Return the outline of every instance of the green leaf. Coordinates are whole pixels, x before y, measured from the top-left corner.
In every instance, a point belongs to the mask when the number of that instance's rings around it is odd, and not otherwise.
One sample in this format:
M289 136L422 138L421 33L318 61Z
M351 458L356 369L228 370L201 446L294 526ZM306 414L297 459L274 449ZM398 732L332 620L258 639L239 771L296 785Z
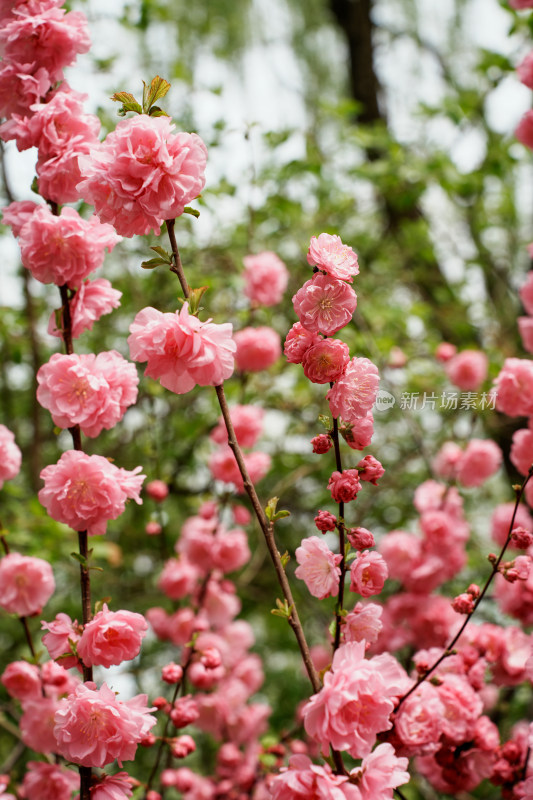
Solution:
M160 258L155 258L147 261L143 261L140 266L144 269L150 270L162 265L168 266L168 262Z
M272 521L276 521L283 518L290 516L291 512L287 510L280 510L275 513L272 519Z
M265 508L265 513L269 521L273 521L274 517L276 513L277 504L280 498L277 497L273 497L269 499Z
M200 216L200 211L189 206L185 206L184 209L183 213L189 214L197 218Z
M200 309L200 302L204 294L208 289L210 287L204 286L203 287L193 288L190 289L190 294L188 299L190 311L193 315L197 314Z
M153 246L149 249L151 249L155 252L162 258L170 265L172 262L172 255L161 246Z
M70 555L83 566L87 568L87 559L83 556L80 554L76 552L71 552Z
M122 116L131 111L141 114L143 109L134 96L127 92L116 92L111 98L113 101L122 103L122 106L117 113Z
M169 82L157 75L151 82L149 87L143 80L143 109L144 113L150 114L152 107L156 101L165 96L169 90L171 86Z
M283 555L280 556L280 557L282 565L285 569L285 567L290 560L290 556L287 550Z
M332 425L331 419L328 415L320 414L318 417L319 422L325 427L325 429L329 431L331 429Z

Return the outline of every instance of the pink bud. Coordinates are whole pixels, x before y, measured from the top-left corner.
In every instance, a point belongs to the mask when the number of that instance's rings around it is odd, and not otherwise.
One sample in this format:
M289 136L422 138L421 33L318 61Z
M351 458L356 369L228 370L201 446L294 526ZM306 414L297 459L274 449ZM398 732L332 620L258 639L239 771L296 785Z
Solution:
M347 533L347 537L350 543L355 549L360 550L375 546L375 541L372 533L368 530L362 527L353 528Z
M153 500L157 502L161 502L165 500L169 493L169 490L167 484L161 480L153 480L147 484L145 488L147 493Z
M220 652L216 647L211 647L204 650L201 659L201 663L208 669L214 669L220 666L222 661Z
M199 713L198 707L196 703L192 698L190 694L179 699L175 702L174 707L170 713L170 717L175 727L180 728L184 727L194 722L198 719Z
M173 662L172 662L162 667L162 678L166 683L173 684L178 683L181 679L183 675L183 670L181 666Z
M158 522L154 521L150 521L146 524L145 531L146 535L157 535L161 534L162 530L162 526Z
M319 454L323 454L328 452L332 448L333 444L329 435L325 434L321 434L311 439L311 443L313 447L313 453Z
M331 531L335 530L337 520L335 516L329 512L323 510L319 510L317 515L314 519L315 524L318 529L319 530L324 533L327 531Z
M196 750L196 745L192 737L188 735L183 735L174 739L171 748L172 755L177 758L184 758L188 755Z
M472 595L468 593L463 593L454 598L452 602L452 607L455 612L462 614L468 614L472 612L474 608L474 601Z

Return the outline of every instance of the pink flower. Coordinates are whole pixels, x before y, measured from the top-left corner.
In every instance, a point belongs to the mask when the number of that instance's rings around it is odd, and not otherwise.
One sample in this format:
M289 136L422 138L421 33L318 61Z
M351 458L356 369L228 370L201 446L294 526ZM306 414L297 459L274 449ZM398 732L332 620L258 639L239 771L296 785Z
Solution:
M2 488L5 481L13 479L19 473L22 461L22 454L15 442L15 435L5 426L0 423L0 489Z
M92 330L93 324L104 315L108 314L115 308L120 307L121 292L112 288L111 284L107 279L99 278L92 281L87 280L82 282L70 304L70 309L72 329L72 338L76 339L86 330ZM62 331L56 327L57 323L56 314L52 313L48 326L48 334L62 338Z
M367 482L371 482L373 485L377 485L377 481L384 475L385 470L380 462L373 455L367 455L357 464L360 480Z
M362 597L367 597L379 594L383 590L384 583L388 576L388 569L385 561L381 554L374 551L361 551L351 565L351 579L350 590L359 593Z
M126 361L116 350L97 354L68 355L54 354L48 363L43 365L37 373L38 388L37 399L42 406L50 411L55 425L62 428L69 428L79 424L83 434L89 437L98 436L103 429L110 429L122 419L128 407L135 403L137 396L138 375L135 366Z
M245 531L238 528L228 531L219 526L213 545L213 564L224 573L232 572L240 568L249 561L251 556Z
M58 217L44 206L40 206L31 216L20 232L19 240L22 263L36 279L44 283L66 284L72 288L78 287L88 275L103 264L106 249L110 252L120 240L110 225L102 225L94 215L85 221L73 208L64 207Z
M509 4L512 8L517 9L525 9L533 7L533 0L509 0Z
M446 362L445 370L451 382L463 391L473 391L477 390L487 377L488 371L488 361L487 357L483 352L474 350L464 350L456 355Z
M529 317L518 317L518 325L523 347L528 353L533 353L533 318L528 316Z
M525 309L527 314L533 315L533 272L530 271L528 274L526 279L519 292L522 303Z
M22 741L30 748L39 753L49 753L57 751L57 741L54 734L54 717L58 707L58 701L54 698L40 697L34 700L27 700L24 704L24 711L19 723Z
M148 535L157 535L161 534L162 530L162 526L157 522L152 520L147 523L145 527L145 533Z
M185 695L176 700L170 714L172 722L177 729L181 728L193 723L198 719L200 713L196 702L191 695Z
M231 338L232 328L230 323L216 324L209 321L203 323L195 316L189 314L188 304L186 302L179 311L174 313L163 313L151 307L140 310L130 328L131 334L128 339L131 358L138 362L147 361L145 375L159 380L164 387L177 394L184 394L196 386L219 385L233 374L235 343Z
M491 440L487 440L471 439L457 464L457 479L464 487L472 487L479 486L499 469L503 458L501 450L497 444Z
M393 796L393 789L409 782L410 776L407 771L408 759L404 757L397 758L393 747L389 742L377 746L363 761L361 767L351 771L350 776L355 777L363 800L390 800Z
M335 530L336 525L337 521L336 517L328 511L319 510L317 515L314 519L315 524L318 529L319 530L324 533L327 531L331 531Z
M158 581L158 587L169 598L175 600L182 599L187 595L192 593L200 576L199 569L184 556L179 559L171 559L167 560ZM211 542L213 538L211 535Z
M444 712L444 707L436 688L428 682L423 682L402 704L395 719L395 730L401 742L414 753L433 752L438 748L438 741L441 733L442 719Z
M183 674L183 668L179 665L173 662L171 662L162 668L161 673L162 678L166 683L171 684L175 684L182 680Z
M318 273L314 278L306 282L292 298L295 311L303 327L312 332L320 332L327 336L331 336L349 323L357 305L357 296L351 287L343 281Z
M285 341L284 350L284 354L289 362L297 364L301 363L306 352L310 347L322 341L321 337L315 332L310 331L303 327L301 323L297 322L292 327L288 333Z
M439 477L445 479L455 479L457 466L463 456L463 451L461 447L453 441L445 442L433 460L432 467L435 474Z
M73 136L65 145L61 152L53 156L40 156L36 166L38 188L41 195L59 204L78 201L80 197L77 187L81 176L79 165L79 159L90 151L93 141Z
M367 417L376 399L379 383L379 375L377 367L367 358L353 358L348 365L344 374L327 393L326 398L329 402L331 412L334 417L342 417L344 422L351 423L357 428L362 418Z
M381 616L383 611L383 607L374 603L369 603L365 604L358 602L352 611L351 611L343 618L342 629L345 643L365 641L368 644L376 642L383 627L381 620Z
M92 149L89 156L81 156L79 162L83 179L78 186L79 195L94 205L96 213L104 223L109 221L122 236L146 235L150 230L159 235L161 222L181 216L187 204L200 194L205 184L204 172L207 158L207 149L199 136L182 132L173 134L174 126L168 117L152 117L145 114L122 120L100 145Z
M517 72L521 82L529 88L533 90L533 52L529 52L517 67Z
M23 661L12 661L5 669L0 679L10 696L24 702L29 699L39 699L42 695L42 684L39 669L36 665Z
M117 467L102 456L95 455L91 456L79 451L70 450L63 453L57 464L49 466L42 470L40 477L45 481L45 487L39 491L39 500L53 519L66 524L78 531L87 530L90 535L99 535L105 533L108 520L115 519L123 513L127 499L132 499L139 504L143 504L139 495L145 475L139 474L141 467L137 467L132 471Z
M104 602L103 608L85 625L77 646L78 654L86 666L98 666L109 667L135 658L140 651L142 641L148 628L148 624L144 617L140 614L124 610L114 612L110 611Z
M331 492L332 499L338 503L345 502L349 502L355 499L361 487L358 470L354 469L350 469L342 472L333 472L328 483L328 488Z
M72 643L76 644L79 640L81 635L81 627L78 625L77 620L73 622L67 614L59 613L52 622L41 621L41 629L49 631L42 638L43 643L52 659L61 659L61 665L66 669L78 665L78 659L72 650ZM68 655L68 659L64 657Z
M113 691L105 683L97 690L95 684L88 682L77 687L76 691L67 698L60 701L55 717L54 733L57 740L57 752L68 760L80 765L90 767L102 767L116 759L121 767L123 761L133 760L138 744L156 723L156 718L150 714L151 709L147 707L147 695L138 695L125 702L119 701Z
M126 772L120 772L113 775L102 775L99 781L91 786L90 793L91 800L120 800L131 797L133 793L132 785L132 781Z
M352 283L353 277L359 273L358 259L351 247L343 244L339 236L322 233L317 237L312 236L307 256L307 260L310 265L318 267L332 277Z
M270 251L266 251L255 255L247 255L243 260L245 267L244 277L245 281L244 293L251 301L264 306L271 306L280 302L288 283L289 274L285 265L276 254Z
M404 671L392 656L386 654L365 660L365 642L343 644L334 655L331 671L325 674L323 688L308 701L303 710L304 727L307 733L319 742L324 753L328 752L330 745L339 750L346 750L355 758L363 758L371 752L377 734L392 727L390 715L394 708L396 699L408 689L411 683Z
M23 116L29 114L31 105L38 102L46 93L51 85L51 80L47 70L42 67L35 68L35 63L21 63L14 61L4 61L0 66L0 117L8 118L16 114Z
M235 362L237 369L247 372L253 372L267 369L275 363L281 355L281 341L278 333L268 326L261 326L256 328L250 327L245 328L235 333L234 338L236 346Z
M33 214L40 206L36 203L32 201L15 201L2 209L2 224L11 226L13 236L18 237L23 227L29 220Z
M244 493L244 487L243 480L233 453L229 446L220 449L210 457L208 465L215 479L229 483L233 483L239 493ZM258 451L242 455L251 480L255 483L262 479L270 469L271 459L268 454Z
M437 347L435 352L435 356L437 360L443 363L447 362L455 356L457 352L456 346L450 343L446 342L441 342Z
M281 769L280 773L274 776L269 787L272 800L362 800L360 792L356 786L348 783L348 777L335 775L327 764L323 766L314 765L306 755L293 755L289 760L289 767Z
M237 441L241 447L250 448L254 446L261 435L263 430L263 425L264 409L257 406L249 405L236 405L230 408L230 415ZM228 440L228 435L222 415L218 420L217 425L210 434L210 438L218 444L227 444Z
M25 556L14 552L6 555L0 560L0 606L8 612L21 616L29 616L39 612L55 591L55 583L51 566L48 562L40 558Z
M529 110L524 114L515 130L515 137L525 146L529 148L533 148L533 111Z
M374 421L372 413L367 413L366 416L359 418L354 418L354 422L344 423L339 426L339 431L351 449L357 450L361 450L370 445L374 430Z
M508 502L497 506L493 513L491 523L491 537L498 545L503 546L511 529L511 521L514 514L515 502ZM519 526L528 530L533 530L533 519L524 505L519 505L515 516L513 528Z
M344 370L350 359L348 346L339 340L328 338L321 341L307 350L303 356L302 365L306 376L310 381L320 384L329 383L335 381L342 376Z
M337 596L339 587L340 569L338 565L342 560L342 555L332 553L328 546L318 537L313 536L302 540L301 546L296 549L296 559L299 565L295 572L296 577L304 580L308 589L312 595L320 599L332 596Z
M168 497L169 491L168 485L164 481L156 479L150 482L145 486L145 490L149 497L155 501L159 503L164 501Z
M22 785L21 797L31 800L70 800L73 791L79 791L80 779L77 771L66 769L56 764L52 764L40 761L38 762L32 761L27 764L27 770Z
M367 548L376 546L373 534L369 530L362 527L358 527L347 530L347 537L352 547L358 550L363 550Z
M496 405L497 410L509 416L533 416L533 361L526 359L509 358L505 360L503 367L495 381Z
M310 441L313 447L313 453L320 454L325 454L333 447L333 443L331 437L327 434L319 434Z
M33 63L36 70L42 67L48 71L51 83L63 79L63 68L74 63L77 54L86 53L90 48L90 41L87 30L87 21L85 15L76 11L67 12L50 4L35 8L30 7L17 9L0 29L0 45L2 45L4 59L10 62Z

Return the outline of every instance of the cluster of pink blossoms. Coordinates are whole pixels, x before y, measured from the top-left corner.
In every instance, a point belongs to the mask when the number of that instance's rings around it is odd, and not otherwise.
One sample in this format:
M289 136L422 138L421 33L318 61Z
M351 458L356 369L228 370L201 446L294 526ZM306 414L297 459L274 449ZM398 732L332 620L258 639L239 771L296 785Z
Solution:
M211 434L211 439L219 446L209 459L209 468L215 480L233 484L239 494L244 492L243 480L233 452L228 443L227 431L222 416ZM230 408L230 415L234 429L237 442L241 448L249 449L254 447L263 431L263 424L264 410L258 406L246 405L237 405ZM271 461L269 454L259 451L243 452L244 461L251 479L254 484L261 480L270 469Z
M13 479L19 473L22 460L22 455L20 450L16 443L14 434L4 425L0 423L0 489L2 488L5 481Z

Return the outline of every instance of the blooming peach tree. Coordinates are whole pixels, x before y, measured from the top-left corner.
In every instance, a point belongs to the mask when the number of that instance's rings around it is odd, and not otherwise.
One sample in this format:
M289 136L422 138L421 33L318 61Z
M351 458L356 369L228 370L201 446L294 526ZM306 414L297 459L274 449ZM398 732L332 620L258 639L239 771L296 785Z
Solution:
M19 242L22 265L36 282L59 287L47 330L62 346L36 372L36 398L60 433L60 454L41 467L38 498L58 536L76 540L82 603L75 618L64 610L46 613L57 589L50 554L26 555L18 530L1 530L0 607L19 624L25 640L0 677L7 696L4 729L17 740L0 776L0 799L101 800L183 798L370 800L421 796L422 777L439 795L500 791L509 800L533 798L533 727L527 712L533 678L533 532L533 435L530 425L514 432L509 458L523 480L513 487L514 500L497 505L490 526L497 549L478 576L466 569L470 526L464 509L463 490L477 491L502 466L502 449L492 440L471 435L462 447L452 439L442 445L414 496L420 532L368 530L364 516L386 479L386 466L371 452L380 382L377 359L354 353L344 339L357 307L358 256L337 234L313 235L306 253L310 276L291 298L297 320L285 336L284 356L321 394L323 409L311 440L310 457L319 456L328 477L313 515L316 531L294 548L295 570L283 545L291 497L259 496L256 486L271 470L271 454L256 449L268 415L259 396L249 402L249 376L271 370L281 357L281 338L272 325L256 324L257 312L278 305L291 277L283 261L270 249L245 257L243 291L249 314L239 329L203 308L207 286L194 286L178 245L180 223L204 189L207 147L196 133L179 132L161 105L171 86L158 76L145 86L141 103L126 90L115 93L123 119L100 141L98 119L82 110L85 98L70 87L62 72L90 47L85 16L64 9L61 0L21 0L0 5L2 137L22 149L37 147L37 201L12 201L2 215ZM205 387L219 406L202 438L190 431L212 481L181 526L165 511L172 491L157 473L146 485L143 467L129 463L128 447L96 453L103 433L124 425L143 388L157 381L158 399ZM277 711L263 700L264 666L254 648L254 626L242 616L238 589L261 547L268 553L280 588L270 606L260 610L292 630L309 685L289 731L268 724ZM155 508L144 532L161 542L156 590L162 606L144 602L141 612L119 607L123 597L94 597L95 574L101 569L96 542L144 500ZM137 305L119 349L85 353L88 332L120 304L121 296L106 277L92 278L121 238L168 235L151 248L156 255L142 263L154 280L179 282L179 300L171 308ZM533 362L509 356L485 396L499 414L530 420L533 416ZM467 394L487 386L487 355L442 342L436 355L452 384ZM0 424L0 485L16 480L23 460L11 429ZM526 314L518 321L526 352L531 352L532 279L520 289ZM301 617L297 607L308 607L306 593L313 598L320 643L310 646L311 614ZM517 692L522 717L512 727L506 716L505 698ZM237 383L241 402L229 402L225 390ZM528 145L527 114L516 135ZM146 691L129 692L125 674L137 689L144 680ZM530 85L527 60L518 73ZM251 548L245 526L260 537ZM482 616L493 591L493 615ZM197 439L210 440L215 449L208 452ZM141 379L133 362L147 365ZM63 568L60 581L75 577Z

